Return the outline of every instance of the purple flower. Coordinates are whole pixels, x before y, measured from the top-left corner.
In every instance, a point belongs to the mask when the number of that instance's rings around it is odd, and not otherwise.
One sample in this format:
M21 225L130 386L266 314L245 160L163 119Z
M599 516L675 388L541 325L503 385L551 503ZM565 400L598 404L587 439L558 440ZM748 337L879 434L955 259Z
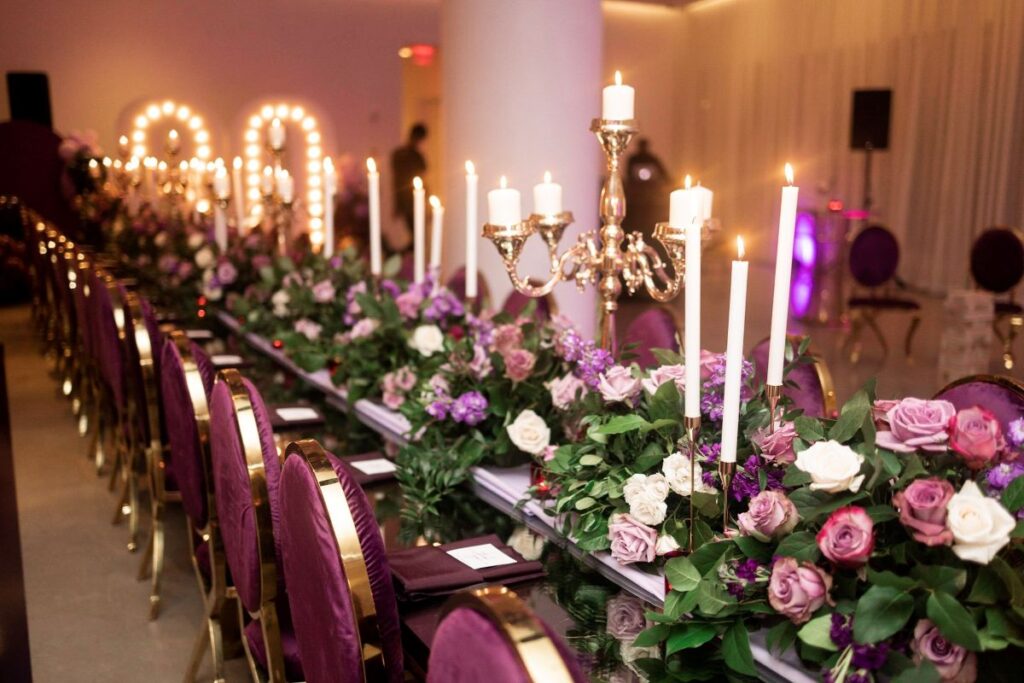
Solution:
M885 663L887 659L889 651L889 644L882 642L875 645L859 644L854 644L852 662L853 666L859 669L874 670L880 669Z
M390 279L385 279L380 282L380 290L393 298L397 298L401 292L401 288L397 283Z
M447 418L451 402L450 399L442 398L432 402L426 407L426 411L430 416L436 420L443 420Z
M367 292L366 281L361 281L350 287L346 293L347 308L344 317L344 323L351 326L355 323L358 317L362 312L361 307L356 299L356 295Z
M739 502L755 496L762 490L760 480L760 472L764 470L766 486L763 490L780 490L784 488L782 483L783 471L777 468L765 465L758 456L752 455L745 462L742 468L738 470L732 482L731 490L733 498Z
M1000 492L1004 490L1016 479L1024 474L1024 463L1018 462L1012 462L1008 463L1003 463L995 466L987 472L986 477L989 490Z
M758 569L761 565L756 559L750 558L736 562L735 570L736 576L741 579L748 582L754 582L757 578L756 574Z
M259 254L252 257L251 263L254 269L259 270L271 266L272 262L270 256Z
M328 265L331 270L336 270L340 268L342 264L342 258L339 256L334 256L328 260Z
M217 266L216 273L217 279L221 285L231 285L237 278L238 272L234 265L229 261L223 261Z
M851 644L853 639L852 617L849 618L838 612L834 612L831 616L830 637L832 641L837 647L841 649L845 648Z
M464 315L464 309L460 300L452 293L449 290L442 288L435 293L430 299L428 304L424 312L424 318L432 322L442 322L448 317L458 317Z
M472 391L464 393L460 396L451 404L450 410L451 418L457 422L471 426L475 426L485 419L488 406L487 400L479 391Z

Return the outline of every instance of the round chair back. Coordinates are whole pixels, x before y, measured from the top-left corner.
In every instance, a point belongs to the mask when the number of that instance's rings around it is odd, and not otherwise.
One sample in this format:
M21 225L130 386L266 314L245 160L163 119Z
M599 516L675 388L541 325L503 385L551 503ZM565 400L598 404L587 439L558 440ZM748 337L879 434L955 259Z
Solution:
M1007 292L1017 286L1024 277L1024 238L1021 233L1011 228L1003 227L994 227L983 232L975 241L971 251L971 272L975 281L982 289L995 293Z
M998 419L1005 435L1011 422L1024 416L1024 383L1011 377L991 375L972 375L957 380L949 384L937 393L935 398L950 401L958 411L976 406L979 406L989 411Z
M556 307L552 295L549 294L538 298L530 297L515 290L512 290L504 302L501 311L517 318L532 300L536 302L535 317L541 320L547 320L551 319L556 311Z
M100 374L112 393L116 405L120 408L124 406L125 397L124 374L124 365L122 353L122 347L124 315L116 285L108 275L94 272L95 276L90 288L90 299L94 300L95 339L98 345ZM116 321L120 317L120 324Z
M883 285L895 275L899 262L900 252L898 243L894 235L885 227L878 225L872 225L861 231L854 240L850 248L849 263L851 274L859 285L871 288Z
M403 680L401 629L395 595L382 537L369 500L342 464L312 439L289 444L281 479L281 545L293 625L306 679L312 683L336 681L387 681L399 683Z
M637 356L636 360L642 368L655 367L660 364L653 354L651 349L660 348L678 352L677 331L674 319L666 309L658 307L647 310L634 319L627 329L620 345L635 344L632 351Z
M460 300L465 301L466 271L464 266L457 269L448 279L444 286L449 290ZM478 271L477 284L477 300L482 301L488 299L489 293L486 281Z
M792 369L786 379L796 386L784 385L782 394L792 401L794 407L802 410L805 415L816 418L835 417L837 411L835 390L830 372L824 360L816 354L810 351L811 363L801 364ZM766 380L769 345L767 338L757 344L750 353L750 358L755 364L755 377L762 383ZM792 336L788 338L793 346L799 346L802 340L800 336Z

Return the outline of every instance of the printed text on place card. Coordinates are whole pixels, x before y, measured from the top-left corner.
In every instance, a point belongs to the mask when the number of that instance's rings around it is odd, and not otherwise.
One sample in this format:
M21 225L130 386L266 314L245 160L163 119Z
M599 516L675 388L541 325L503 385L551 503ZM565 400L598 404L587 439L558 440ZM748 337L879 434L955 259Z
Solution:
M356 461L348 463L353 467L367 475L373 475L393 472L397 470L394 463L384 458L379 458L370 460Z
M517 561L500 550L490 543L448 550L447 553L472 569L479 569L503 565L513 564Z

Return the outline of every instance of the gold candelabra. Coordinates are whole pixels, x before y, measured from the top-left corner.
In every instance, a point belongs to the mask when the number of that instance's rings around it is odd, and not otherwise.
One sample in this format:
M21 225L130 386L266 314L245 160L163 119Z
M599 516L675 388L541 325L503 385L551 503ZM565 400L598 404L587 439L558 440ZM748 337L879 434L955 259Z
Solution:
M683 287L685 264L685 229L665 222L656 224L653 236L665 249L667 260L637 232L626 233L622 225L626 212L625 194L620 169L623 154L637 130L633 120L594 119L591 126L606 155L607 175L600 196L601 229L580 234L575 244L562 254L558 255L558 245L564 231L574 221L570 212L551 215L533 214L523 221L510 225L484 224L482 234L496 245L512 283L517 291L531 297L544 297L560 282L574 280L580 292L589 284L597 285L601 301L601 346L611 351L615 348L614 318L623 286L631 295L643 287L656 301L666 302L674 298ZM525 241L537 232L547 244L550 263L550 277L544 284L535 285L518 275L518 266ZM702 236L707 237L707 225ZM671 263L671 275L666 269Z

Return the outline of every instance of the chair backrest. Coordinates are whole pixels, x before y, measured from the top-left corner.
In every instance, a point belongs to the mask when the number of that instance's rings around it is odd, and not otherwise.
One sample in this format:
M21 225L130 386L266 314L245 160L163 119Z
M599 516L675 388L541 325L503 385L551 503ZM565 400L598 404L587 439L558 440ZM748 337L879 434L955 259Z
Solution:
M401 629L395 595L382 538L371 505L359 486L334 456L325 452L317 441L303 440L288 445L281 481L281 541L285 578L288 586L292 620L306 681L387 681L399 683L403 680ZM339 679L339 672L353 673Z
M125 345L136 421L136 425L148 446L158 454L162 453L162 446L164 433L160 400L157 351L161 343L161 337L153 338L146 323L142 299L138 294L125 290L122 286L120 290L124 307L126 332Z
M837 409L835 390L831 374L823 358L810 350L811 363L799 365L792 369L786 379L796 386L791 386L787 383L783 388L783 395L791 400L795 408L802 409L805 415L818 418L835 417ZM769 345L769 339L765 338L752 349L749 356L755 366L755 377L762 383L766 380ZM799 336L789 336L789 343L795 347L800 345L803 338Z
M573 683L586 681L570 649L526 605L515 593L504 587L490 586L459 592L448 601L431 646L427 676L428 683L467 683L481 681L492 683Z
M854 239L849 252L849 263L851 274L858 284L868 288L879 287L892 279L896 272L899 262L900 252L899 245L894 235L885 226L871 225L862 230Z
M652 353L652 349L659 348L678 351L677 332L675 322L671 314L665 308L657 307L648 310L638 316L630 323L620 343L620 347L630 344L636 344L632 350L636 357L636 361L642 367L656 367L659 363Z
M995 293L1007 292L1017 286L1024 277L1024 238L1019 231L1006 227L993 227L980 234L973 244L971 252L971 272L975 281L982 289Z
M460 300L465 301L466 271L465 266L462 266L449 276L444 286L449 290ZM482 274L478 270L477 283L477 301L486 301L489 297L489 290L485 279Z
M90 298L94 303L95 339L97 343L100 375L110 390L119 409L125 407L125 391L123 349L124 333L124 313L116 283L105 271L94 270L94 278L90 288Z
M936 394L935 398L950 401L958 411L976 406L980 406L991 412L999 421L1005 435L1011 421L1024 417L1024 382L1007 376L987 375L982 374L964 377L949 384Z
M519 316L531 301L536 301L535 317L541 320L550 320L557 311L557 305L555 304L554 297L550 294L537 298L530 297L513 289L506 298L502 306L502 312L506 313L512 316Z

